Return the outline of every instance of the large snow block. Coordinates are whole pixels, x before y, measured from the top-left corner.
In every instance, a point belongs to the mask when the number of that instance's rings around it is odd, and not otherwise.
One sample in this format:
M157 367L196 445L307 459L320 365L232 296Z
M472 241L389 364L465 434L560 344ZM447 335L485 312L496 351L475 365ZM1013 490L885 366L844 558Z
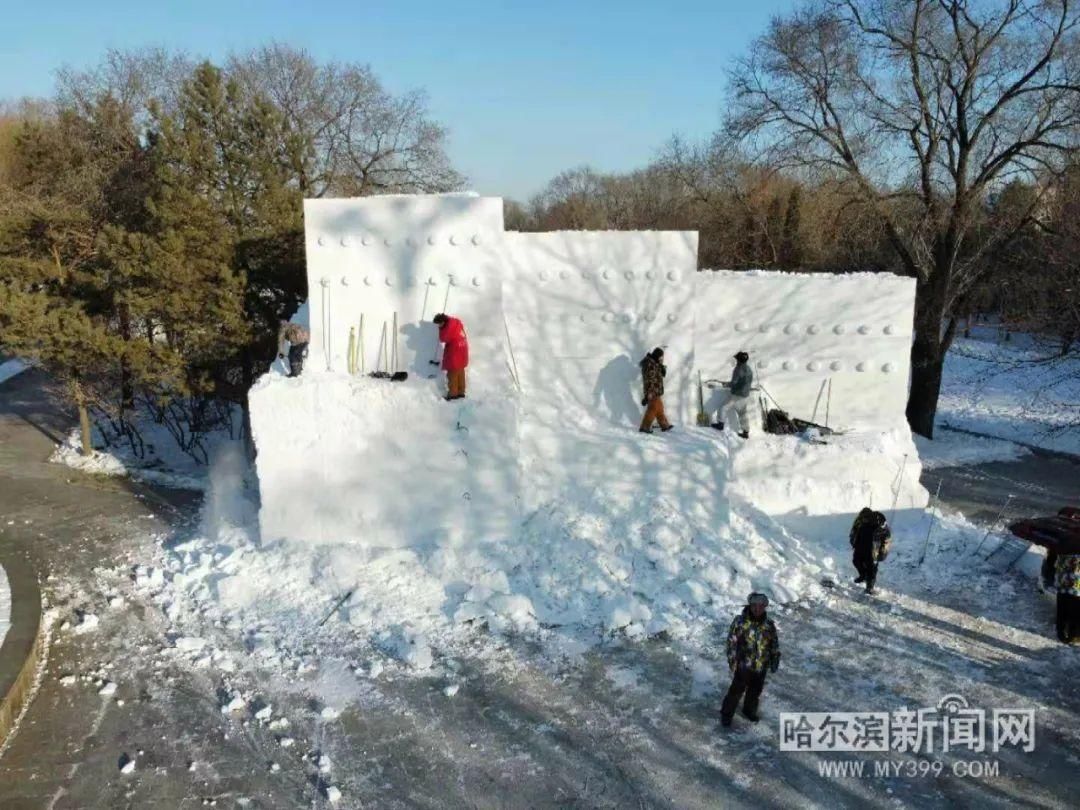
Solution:
M257 451L256 466L261 494L260 527L262 543L283 539L316 544L344 543L376 548L471 546L513 537L520 521L518 497L516 398L504 391L500 396L471 398L458 403L444 402L432 381L411 379L402 383L314 372L293 380L268 373L250 391L251 420Z
M437 332L430 319L441 310L462 318L472 339L503 336L501 267L502 199L461 195L412 195L339 199L308 199L304 203L311 337L309 364L316 369L346 371L350 330L363 345L360 352L366 372L385 364L394 347L392 328L396 316L398 327L398 368L426 375L437 348Z
M858 274L842 275L707 271L697 274L694 298L696 359L706 378L729 379L734 362L732 355L741 350L749 352L757 380L789 415L841 427L891 428L903 424L907 398L915 296L915 280L887 274ZM714 406L720 401L718 392L708 404Z
M638 364L643 355L656 346L665 346L667 373L665 403L672 418L685 419L691 415L691 378L694 359L692 301L697 252L696 232L588 232L506 233L504 240L504 302L509 343L525 390L531 397L551 397L557 389L561 405L577 405L627 427L641 419L641 376Z

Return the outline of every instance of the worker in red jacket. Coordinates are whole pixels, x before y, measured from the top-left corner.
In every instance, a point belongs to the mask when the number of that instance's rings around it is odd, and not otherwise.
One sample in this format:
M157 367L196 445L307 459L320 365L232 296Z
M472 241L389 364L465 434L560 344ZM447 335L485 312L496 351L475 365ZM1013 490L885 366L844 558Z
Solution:
M464 325L460 319L439 312L433 320L439 329L438 340L444 344L441 367L447 374L448 393L446 397L447 401L465 398L466 376L465 370L469 361L468 337Z

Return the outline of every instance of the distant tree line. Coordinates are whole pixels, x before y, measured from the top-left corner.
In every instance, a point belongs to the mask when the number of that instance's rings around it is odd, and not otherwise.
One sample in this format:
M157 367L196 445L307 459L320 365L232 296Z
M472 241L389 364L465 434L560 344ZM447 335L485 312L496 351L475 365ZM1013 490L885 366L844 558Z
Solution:
M10 105L0 113L0 347L46 367L80 415L84 452L90 452L91 421L107 420L138 449L139 435L131 416L141 404L169 428L182 448L200 460L201 436L231 419L232 404L246 405L246 391L272 358L278 319L290 315L306 296L301 200L306 197L448 191L463 183L445 156L446 131L428 117L423 94L391 95L365 65L317 62L303 51L275 44L216 65L165 52L111 53L92 71L62 71L54 99Z

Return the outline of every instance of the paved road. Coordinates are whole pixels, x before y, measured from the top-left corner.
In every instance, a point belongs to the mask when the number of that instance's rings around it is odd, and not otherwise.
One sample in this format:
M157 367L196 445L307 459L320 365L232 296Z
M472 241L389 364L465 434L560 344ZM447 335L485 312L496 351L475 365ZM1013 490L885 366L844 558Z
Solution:
M1080 696L1075 688L1076 651L1054 643L1049 630L1051 603L1020 577L974 580L971 587L887 589L884 598L869 600L842 585L822 602L777 612L786 662L766 688L763 723L724 733L716 727L717 689L725 687L721 629L694 655L675 643L613 644L575 664L553 663L525 643L506 643L494 658L446 662L438 678L382 678L357 685L352 706L335 722L325 722L290 673L251 685L274 698L276 714L289 718L295 746L285 751L269 729L221 714L221 673L177 667L160 656L162 624L153 606L135 601L102 614L99 630L83 635L57 630L41 690L13 744L0 761L0 808L242 807L285 808L326 806L325 781L307 755L326 752L334 762L333 780L345 794L338 807L818 807L1075 806ZM69 620L96 595L95 567L123 567L145 554L152 535L165 543L193 518L192 504L119 481L87 478L45 461L69 421L42 397L42 377L31 371L0 387L0 542L20 548L47 578L44 591L61 617ZM777 711L887 710L934 705L944 694L960 691L976 706L1037 706L1040 742L1037 755L1003 754L997 778L822 778L819 755L777 752ZM323 650L319 677L331 681L347 671L347 651ZM117 681L119 690L113 698L98 696L96 682L61 683L69 673ZM443 694L448 667L462 690L452 699ZM120 756L137 756L136 773L120 773ZM978 486L957 494L975 502ZM985 501L998 497L987 484Z

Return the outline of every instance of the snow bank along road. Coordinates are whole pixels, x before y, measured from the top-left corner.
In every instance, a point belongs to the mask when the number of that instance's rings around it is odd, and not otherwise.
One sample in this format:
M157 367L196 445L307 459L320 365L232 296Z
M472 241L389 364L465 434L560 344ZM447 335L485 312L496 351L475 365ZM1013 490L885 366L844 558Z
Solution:
M353 652L313 636L292 670L257 666L260 646L239 627L203 628L219 660L201 661L196 637L175 635L175 624L131 579L131 572L180 537L190 537L196 514L190 504L163 504L148 491L87 477L44 462L67 421L42 401L35 371L0 386L0 539L26 549L41 569L56 622L49 671L17 737L0 762L0 805L6 808L147 806L324 807L341 791L336 807L701 807L1037 805L1060 808L1074 805L1080 702L1074 683L1076 652L1052 640L1052 604L1026 577L965 553L965 544L982 536L979 527L939 529L922 570L901 554L881 568L882 598L869 600L844 585L819 599L774 612L785 654L781 671L765 687L763 723L719 733L716 691L727 686L721 646L725 622L695 646L661 639L638 643L614 638L592 651L555 657L524 642L477 634L475 642L418 675L403 664ZM939 778L823 778L818 772L824 756L779 752L778 711L880 710L932 706L949 693L962 693L973 707L1035 707L1038 730L1036 753L1003 752L996 778L956 778L948 767ZM897 531L925 534L921 523ZM970 754L935 755L950 763Z

